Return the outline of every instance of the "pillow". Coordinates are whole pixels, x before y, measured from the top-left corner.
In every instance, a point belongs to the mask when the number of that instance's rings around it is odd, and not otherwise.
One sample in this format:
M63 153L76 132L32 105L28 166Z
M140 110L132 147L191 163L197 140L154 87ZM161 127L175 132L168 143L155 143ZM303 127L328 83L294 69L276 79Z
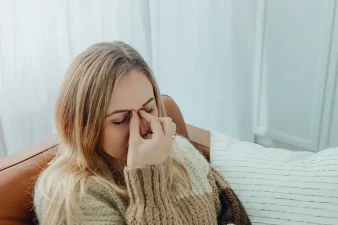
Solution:
M266 148L257 144L241 141L216 132L211 132L210 160L212 165L223 175L239 198L246 210L253 224L278 225L292 224L293 225L338 225L338 148L327 149L316 153L310 152L291 151L286 149Z

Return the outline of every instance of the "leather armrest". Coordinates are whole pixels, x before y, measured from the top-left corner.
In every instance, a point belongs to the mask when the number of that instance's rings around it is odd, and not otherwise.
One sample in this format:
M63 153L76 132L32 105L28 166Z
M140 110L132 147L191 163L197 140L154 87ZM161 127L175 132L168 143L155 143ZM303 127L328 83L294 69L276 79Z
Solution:
M210 131L206 130L187 124L186 125L188 131L188 135L190 140L195 147L200 150L202 154L206 157L209 162L210 160Z

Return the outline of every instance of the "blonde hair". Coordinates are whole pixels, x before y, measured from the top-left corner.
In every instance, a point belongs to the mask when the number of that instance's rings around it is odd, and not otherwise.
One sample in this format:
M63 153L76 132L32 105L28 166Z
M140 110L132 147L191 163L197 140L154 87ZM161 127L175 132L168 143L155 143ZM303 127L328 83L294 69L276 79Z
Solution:
M86 182L91 178L100 184L113 189L124 199L129 200L128 193L124 185L119 185L112 173L111 158L103 150L101 146L102 125L105 117L105 113L114 87L119 79L130 71L135 70L141 72L146 75L152 84L159 114L162 118L167 115L162 102L158 86L150 68L140 54L130 46L122 42L115 42L111 43L103 42L92 46L76 57L68 69L60 91L56 106L55 116L58 133L61 139L57 155L49 164L47 168L42 172L37 181L35 190L44 198L44 213L40 219L40 225L57 225L74 222L81 211L78 204L79 196L84 195ZM173 166L183 166L175 160L170 157L166 162L166 172L168 191L173 187ZM183 175L178 173L174 178L191 188L191 184L187 174Z

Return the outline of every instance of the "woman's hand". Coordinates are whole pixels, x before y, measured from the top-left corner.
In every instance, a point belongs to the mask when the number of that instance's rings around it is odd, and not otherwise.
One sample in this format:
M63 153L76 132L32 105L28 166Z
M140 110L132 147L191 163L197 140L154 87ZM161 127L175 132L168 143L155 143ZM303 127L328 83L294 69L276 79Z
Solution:
M160 118L152 115L142 110L139 111L139 115L133 110L131 110L130 129L129 146L127 160L127 165L132 166L151 165L163 163L171 153L172 147L173 136L176 130L176 126L169 117L164 117ZM150 124L150 127L153 133L151 139L143 139L140 133L140 117Z

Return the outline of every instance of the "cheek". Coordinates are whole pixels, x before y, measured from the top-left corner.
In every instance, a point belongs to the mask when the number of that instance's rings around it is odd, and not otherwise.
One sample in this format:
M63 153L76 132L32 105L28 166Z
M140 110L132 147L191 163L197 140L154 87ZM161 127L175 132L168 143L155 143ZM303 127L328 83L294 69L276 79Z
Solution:
M112 157L116 159L126 159L128 144L129 132L129 128L127 125L117 126L110 124L104 129L102 142L103 144L103 148L106 153Z

